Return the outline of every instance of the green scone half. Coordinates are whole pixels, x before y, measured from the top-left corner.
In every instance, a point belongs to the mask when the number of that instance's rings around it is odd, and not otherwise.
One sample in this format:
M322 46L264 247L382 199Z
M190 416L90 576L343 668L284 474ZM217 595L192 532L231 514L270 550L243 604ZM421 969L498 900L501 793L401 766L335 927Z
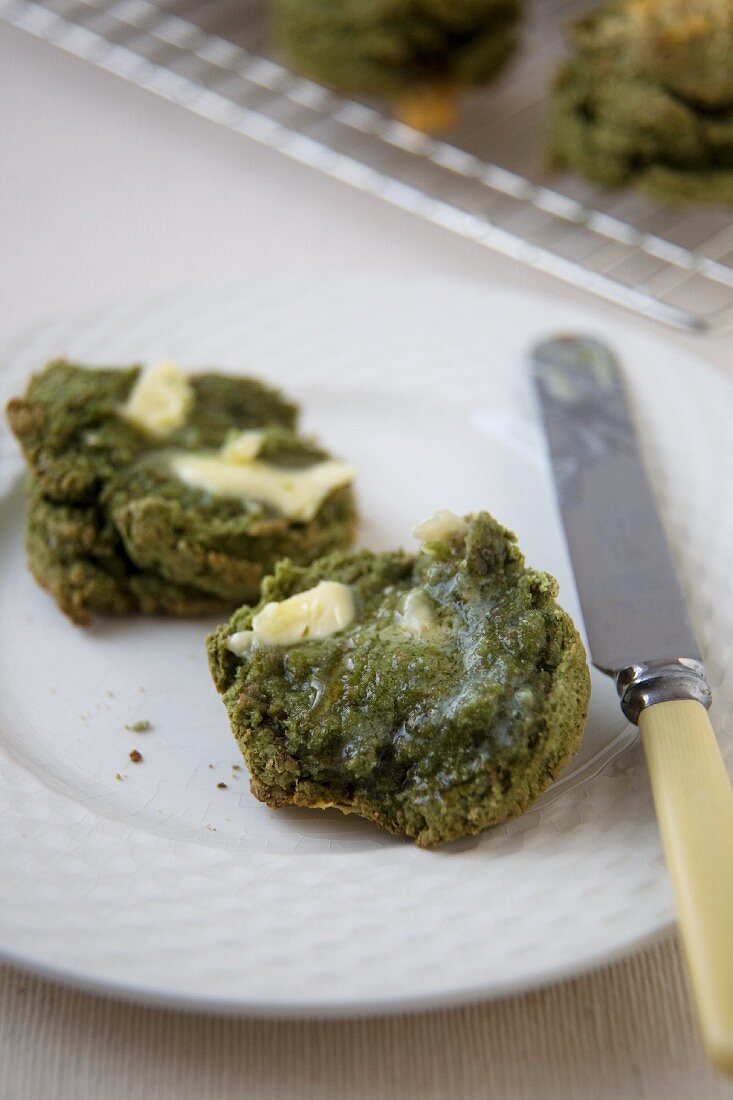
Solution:
M425 847L465 836L522 813L549 784L577 748L586 720L590 685L584 647L570 618L556 603L557 584L549 575L527 568L514 536L485 512L461 518L442 513L416 530L423 543L418 553L334 553L305 568L284 561L264 583L258 604L241 608L208 639L209 666L250 772L252 793L270 806L333 807L360 815Z
M349 546L357 519L352 483L355 471L294 430L298 408L279 393L254 379L210 373L189 376L167 361L148 368L92 369L57 360L31 380L26 395L9 403L8 416L32 473L32 488L26 541L32 572L76 622L88 622L90 612L117 613L164 611L185 616L257 599L261 580L283 556L305 565L328 551Z
M28 486L25 535L26 551L29 568L37 583L51 594L62 611L77 625L89 625L92 615L163 614L181 617L195 617L227 610L227 601L189 586L178 585L155 573L142 571L128 558L118 533L102 510L94 505L58 504L44 498L35 482Z

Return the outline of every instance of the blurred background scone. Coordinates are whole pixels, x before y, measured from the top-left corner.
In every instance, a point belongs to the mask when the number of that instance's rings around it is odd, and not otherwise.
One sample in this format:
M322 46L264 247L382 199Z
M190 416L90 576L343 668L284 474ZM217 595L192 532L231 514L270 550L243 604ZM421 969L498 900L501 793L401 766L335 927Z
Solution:
M558 74L550 122L550 155L554 167L574 171L595 183L616 187L634 185L662 203L686 200L733 201L733 4L728 0L613 0L572 26L569 34L574 53Z
M485 83L499 70L517 45L521 0L274 0L275 34L289 61L306 76L350 93L382 96L393 103L397 115L408 124L427 131L445 129L455 121L458 92L463 87Z

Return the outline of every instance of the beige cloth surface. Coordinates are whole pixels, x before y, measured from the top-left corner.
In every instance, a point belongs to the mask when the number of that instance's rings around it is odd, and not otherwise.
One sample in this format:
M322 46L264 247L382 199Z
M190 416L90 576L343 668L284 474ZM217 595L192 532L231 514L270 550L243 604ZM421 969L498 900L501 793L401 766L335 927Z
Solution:
M162 291L189 281L243 277L265 270L363 270L370 267L411 272L428 270L554 294L566 301L592 305L590 297L352 191L99 72L27 36L0 26L0 329L3 335L54 313L66 313L124 294ZM0 968L0 1100L352 1100L638 1100L701 1100L733 1096L733 1084L716 1077L704 1059L687 996L679 950L670 938L636 957L571 982L492 1004L393 1019L333 1022L220 1020L138 1007L71 991L7 968ZM733 337L707 339L679 334L673 339L721 366L730 366ZM622 325L632 321L628 313L606 304L600 308Z
M686 991L684 968L676 941L668 938L636 956L573 981L494 1003L394 1018L333 1021L283 1021L221 1019L145 1008L65 989L8 968L0 968L0 1097L5 1100L325 1100L694 1100L733 1097L733 1083L717 1076L704 1059Z

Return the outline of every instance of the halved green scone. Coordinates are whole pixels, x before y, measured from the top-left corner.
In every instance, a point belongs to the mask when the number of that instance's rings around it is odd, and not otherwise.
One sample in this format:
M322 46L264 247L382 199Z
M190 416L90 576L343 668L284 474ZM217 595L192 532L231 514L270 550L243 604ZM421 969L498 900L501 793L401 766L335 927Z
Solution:
M26 549L29 567L36 581L52 595L63 612L79 625L88 625L93 613L119 615L138 613L152 614L157 613L188 617L214 613L227 607L226 601L191 587L177 585L156 574L139 570L128 558L117 532L101 510L93 505L58 504L44 499L37 486L30 485L26 521Z
M32 379L25 397L9 402L8 417L31 469L34 485L28 544L31 569L76 622L86 621L90 611L113 613L164 610L183 615L257 599L261 579L285 555L305 565L329 550L349 546L356 520L351 468L293 430L298 409L277 392L252 379L211 373L187 376L171 363L162 362L145 371L88 369L58 360ZM53 534L66 507L63 535Z
M391 832L413 838L423 848L471 834L523 812L548 785L576 749L585 724L590 686L583 644L569 616L556 604L557 583L549 575L527 568L514 536L485 512L462 519L445 514L417 529L423 543L420 553L335 553L305 568L284 561L264 583L259 603L243 607L208 639L210 667L250 773L253 794L272 806L334 807L363 815Z

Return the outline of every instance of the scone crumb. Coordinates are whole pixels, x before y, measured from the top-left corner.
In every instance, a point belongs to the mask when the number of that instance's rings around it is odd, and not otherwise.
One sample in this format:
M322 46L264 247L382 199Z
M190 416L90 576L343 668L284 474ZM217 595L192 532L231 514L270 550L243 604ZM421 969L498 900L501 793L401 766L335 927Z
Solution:
M134 763L140 763L143 761L143 757L141 753L136 749L130 750L129 757L130 761Z

